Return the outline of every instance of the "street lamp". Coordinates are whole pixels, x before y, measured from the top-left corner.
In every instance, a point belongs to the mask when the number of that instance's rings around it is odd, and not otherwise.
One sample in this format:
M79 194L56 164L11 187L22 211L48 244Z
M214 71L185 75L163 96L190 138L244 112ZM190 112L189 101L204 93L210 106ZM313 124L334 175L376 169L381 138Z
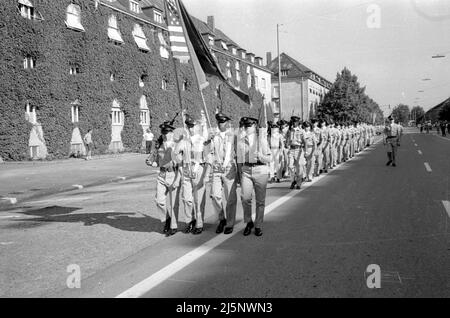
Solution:
M278 65L278 76L279 100L279 117L281 120L282 116L282 99L281 80L281 58L280 54L279 35L279 27L283 25L284 24L277 24L277 45Z

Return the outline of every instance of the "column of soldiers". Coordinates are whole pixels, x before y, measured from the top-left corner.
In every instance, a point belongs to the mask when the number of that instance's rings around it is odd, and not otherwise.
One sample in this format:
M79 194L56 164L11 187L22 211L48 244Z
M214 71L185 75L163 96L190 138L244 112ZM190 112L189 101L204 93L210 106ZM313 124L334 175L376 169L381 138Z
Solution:
M185 233L199 234L203 232L207 190L209 186L213 209L218 217L216 233L232 234L236 220L237 196L239 190L243 209L246 226L243 235L248 236L253 230L256 236L262 236L267 183L272 182L280 183L283 178L290 178L290 189L301 189L302 182L311 182L313 178L334 168L341 163L348 160L368 146L373 144L376 131L372 125L355 122L336 122L323 119L302 122L298 116L292 116L290 121L280 120L276 123L259 123L258 119L247 117L240 118L239 128L233 129L230 116L218 112L215 117L217 128L207 127L205 115L198 122L187 114L183 114L184 127L181 132L174 134L173 122L165 122L160 125L161 135L157 143L157 163L160 168L156 193L156 201L164 233L169 237L177 232L177 216L180 209L184 208ZM252 217L253 192L255 197L256 215L254 221Z

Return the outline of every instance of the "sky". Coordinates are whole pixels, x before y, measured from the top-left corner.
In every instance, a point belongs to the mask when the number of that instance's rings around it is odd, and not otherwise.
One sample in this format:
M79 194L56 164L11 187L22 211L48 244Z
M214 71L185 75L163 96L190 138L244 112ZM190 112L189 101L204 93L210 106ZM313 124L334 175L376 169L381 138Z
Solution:
M211 15L215 17L215 25L246 50L266 59L266 52L271 51L273 58L277 56L277 24L281 24L280 29L280 52L284 52L332 82L336 79L336 74L346 67L357 76L361 85L366 87L366 93L377 102L385 113L400 103L410 106L422 106L426 111L450 97L450 0L239 0L182 0L189 13L204 21ZM437 54L443 54L445 58L431 58Z

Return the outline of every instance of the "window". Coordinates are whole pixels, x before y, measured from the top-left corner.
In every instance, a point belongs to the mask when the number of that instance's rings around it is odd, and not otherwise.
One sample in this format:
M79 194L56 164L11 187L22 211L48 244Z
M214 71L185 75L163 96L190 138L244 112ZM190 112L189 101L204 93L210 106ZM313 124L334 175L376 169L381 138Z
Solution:
M71 107L72 123L78 123L79 121L79 105L74 103L78 102L77 101L73 103Z
M226 70L227 78L231 78L232 76L231 70L230 67L231 67L230 62L227 62L226 66Z
M167 90L168 84L168 82L165 78L164 80L163 78L161 87L163 90Z
M76 64L72 63L70 66L69 70L69 74L71 75L75 75L81 73L80 70L80 68L78 64Z
M123 43L123 39L122 38L119 30L118 27L117 19L115 15L111 15L109 18L108 23L108 36L110 40L117 44L119 44Z
M237 54L237 52L236 48L232 48L232 54L235 55Z
M140 99L140 124L143 125L149 125L149 111L147 103L146 96L144 95L142 95Z
M26 103L25 116L26 120L28 120L31 124L35 124L37 123L36 108L35 106L30 106L29 102Z
M137 2L133 1L130 0L130 11L137 13L141 13L140 12L139 4Z
M242 55L241 55L244 60L246 57L246 53L244 52L242 52Z
M132 33L135 41L139 49L145 52L151 51L147 44L147 40L142 28L142 26L138 24L135 24L134 28Z
M30 56L26 56L28 57L25 57L23 61L24 69L33 69L35 66L35 60Z
M34 18L34 8L31 2L27 0L19 0L19 4L18 7L20 11L21 16L30 20Z
M266 80L267 79L263 78L262 77L261 82L262 89L266 89Z
M110 80L111 82L115 81L115 73L111 72L110 75Z
M162 14L160 12L156 11L154 11L154 21L158 23L162 23Z
M186 91L189 85L188 81L186 80L184 80L182 86L182 90L185 91Z
M81 24L81 11L80 6L79 6L75 4L71 4L67 7L66 16L66 20L65 22L67 27L73 29L80 31L85 31L82 25Z
M239 81L241 80L240 71L240 65L239 61L236 61L235 64L236 76L236 80Z
M225 42L222 41L221 43L222 47L224 50L228 50L228 48Z
M247 87L251 87L251 71L250 66L247 66L246 72L247 78Z
M209 45L214 46L214 38L212 36L208 36L209 44Z
M281 70L281 76L288 76L288 72L290 71L286 70Z
M250 56L252 57L250 59L253 64L255 60L254 56Z
M144 83L142 79L142 77L140 77L139 80L139 87L142 87L140 88L144 87Z
M259 87L258 76L255 75L254 77L255 87L257 90Z
M160 44L160 56L163 58L168 59L169 57L168 46L161 31L159 33L158 31L158 36Z
M149 81L148 80L148 75L144 74L140 76L139 81L139 87L141 87L141 88L145 86L145 82Z
M113 126L114 125L122 125L123 123L123 117L122 112L120 108L120 104L115 100L114 99L111 111L111 117Z

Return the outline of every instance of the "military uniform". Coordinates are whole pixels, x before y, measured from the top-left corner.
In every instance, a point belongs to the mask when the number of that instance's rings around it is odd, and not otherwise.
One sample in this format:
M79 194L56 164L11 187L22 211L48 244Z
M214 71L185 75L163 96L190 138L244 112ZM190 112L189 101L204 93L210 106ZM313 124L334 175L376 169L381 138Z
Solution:
M174 210L176 189L179 185L180 176L174 153L175 143L172 138L172 131L175 129L169 123L165 123L160 126L162 135L166 137L161 137L161 138L157 152L157 162L160 169L157 180L155 201L160 215L161 222L165 222L163 233L164 233L168 236L175 234L177 231L177 219ZM168 208L166 204L168 196L170 204Z
M236 188L237 190L237 169L234 150L235 137L229 128L217 133L212 139L211 143L212 153L212 183L211 194L214 209L219 218L219 224L216 230L217 234L224 232L226 234L232 233L235 222L236 213L237 197ZM230 120L230 118L220 113L216 115L216 119L219 125L224 124Z
M388 147L387 151L388 159L389 159L386 165L390 165L392 162L392 166L396 167L397 148L400 144L400 140L402 135L402 127L394 122L393 118L389 115L388 120L391 122L384 128L384 136L385 134L384 144Z
M244 222L247 223L244 233L245 236L249 235L253 227L255 227L255 235L262 236L262 229L265 207L266 189L268 181L268 165L272 160L272 154L268 144L266 134L261 129L257 134L256 127L258 120L253 118L245 117L242 122L246 130L237 138L236 150L238 161L242 166L241 185L241 199L243 207L244 217ZM255 223L252 219L252 198L253 192L255 192L256 206L256 212Z
M306 163L306 169L305 174L308 182L312 181L314 169L314 165L315 161L314 160L315 150L317 146L316 134L312 131L311 130L311 125L308 123L304 123L303 127L305 131L304 132L304 156Z
M317 126L317 122L318 121L314 120L313 133L315 134L316 146L312 159L313 173L314 176L318 176L322 167L323 155L322 151L324 132Z
M303 153L302 149L304 141L303 138L303 132L298 126L300 118L294 115L291 119L291 128L289 132L289 143L288 141L289 149L289 168L292 182L291 185L291 189L300 189L301 184L304 173L304 158L302 158Z
M202 132L191 133L186 131L176 148L175 152L178 161L182 168L183 173L181 185L181 200L183 201L185 214L185 222L188 224L184 231L186 233L200 234L203 230L203 220L206 201L206 184L209 180L210 162L207 162L209 150L204 148L204 144L208 138L208 134L205 121L196 125L194 120L190 116L186 115L185 123L188 129L198 129Z
M270 148L272 152L273 159L270 165L270 176L274 178L278 183L282 177L282 166L283 154L284 142L283 137L279 130L279 126L276 124L270 124L271 133L269 139Z
M328 172L328 168L330 167L331 160L330 162L330 151L331 135L329 130L327 127L327 123L326 121L322 121L322 128L324 140L323 142L324 144L322 149L323 157L323 172Z

